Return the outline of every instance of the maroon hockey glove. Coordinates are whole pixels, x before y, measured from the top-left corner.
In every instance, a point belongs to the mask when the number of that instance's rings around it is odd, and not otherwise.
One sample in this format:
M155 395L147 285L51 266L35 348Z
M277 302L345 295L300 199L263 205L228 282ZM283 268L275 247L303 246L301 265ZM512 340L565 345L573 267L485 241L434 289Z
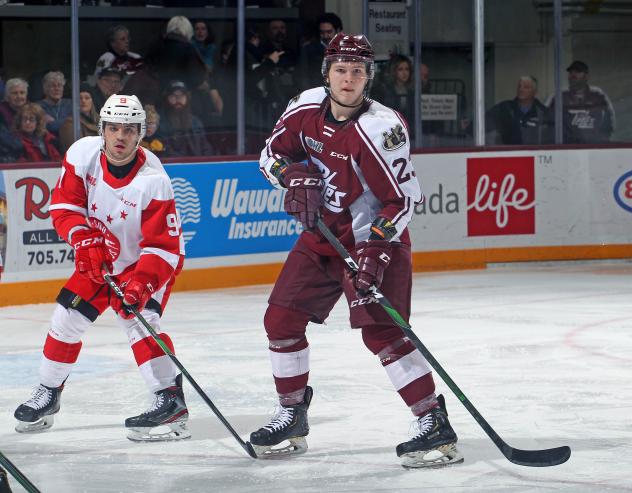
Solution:
M105 283L102 274L102 266L105 262L109 272L112 268L111 258L105 246L105 238L101 232L93 229L82 229L74 233L71 238L73 247L75 251L75 263L77 271L82 275L95 283L101 284Z
M356 250L358 255L358 262L359 268L354 280L354 285L358 294L364 297L369 294L371 286L379 287L382 282L384 273L390 262L391 258L391 246L389 241L383 240L369 240L359 244Z
M307 231L315 228L319 215L319 209L322 203L322 191L324 183L320 172L316 166L311 164L307 166L297 163L289 165L283 176L283 182L287 189L287 191L284 202L285 211L299 220Z
M134 306L139 312L143 310L157 287L154 279L150 275L140 274L133 274L129 282L121 286L124 295L122 300L116 295L112 296L110 302L111 307L124 319L130 319L135 316L127 309L127 306Z

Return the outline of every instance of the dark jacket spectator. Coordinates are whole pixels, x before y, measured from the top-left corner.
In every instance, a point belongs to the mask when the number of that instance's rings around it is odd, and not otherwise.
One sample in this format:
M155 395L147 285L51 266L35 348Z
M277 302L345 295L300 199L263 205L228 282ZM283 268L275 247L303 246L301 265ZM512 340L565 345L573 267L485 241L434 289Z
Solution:
M42 81L43 90L45 98L38 102L46 114L45 117L47 130L55 135L59 135L59 129L65 119L72 114L72 100L63 97L66 80L62 72L56 71L47 72Z
M87 136L94 136L98 135L98 129L99 115L93 103L91 92L89 86L82 84L80 91L80 138ZM59 145L61 153L65 153L70 146L74 143L73 119L71 114L64 121L59 130Z
M193 23L194 35L191 40L192 44L205 64L206 68L210 74L213 70L217 50L217 46L215 43L215 37L213 32L204 20L198 20Z
M161 89L164 90L171 80L179 80L184 81L188 88L193 89L200 87L206 82L207 73L204 63L191 42L193 34L193 27L186 17L176 16L169 20L164 38L150 53L147 57L155 68L161 83Z
M325 49L331 40L337 33L342 31L343 25L340 17L333 13L327 12L318 18L318 38L306 43L301 49L299 68L301 87L303 91L323 84L323 77L321 72L324 53Z
M486 132L496 132L498 137L496 144L511 145L536 145L553 143L554 131L553 117L550 110L536 98L537 90L537 81L532 76L522 76L519 80L515 99L499 102L486 113Z
M28 103L21 107L18 111L14 120L13 127L14 132L18 137L24 147L24 150L18 161L61 161L61 155L56 146L56 139L54 135L46 130L45 114L43 110L39 105L32 103Z
M564 144L596 144L609 142L615 127L615 115L613 106L607 95L599 87L588 85L589 73L588 65L582 61L576 60L567 68L569 89L562 93ZM547 104L553 112L555 103L554 97L552 95Z
M202 123L191 111L191 94L183 81L175 80L168 85L165 94L162 111L160 115L160 128L158 134L165 147L165 156L204 156L213 154L212 148L207 140Z
M125 78L135 73L143 63L143 59L139 54L129 51L131 38L127 27L121 25L117 25L110 28L108 32L107 47L107 51L101 55L97 61L94 76L97 80L100 73L104 68L112 68L121 72Z
M170 81L177 80L183 81L191 93L191 106L198 117L202 119L205 125L210 126L213 121L213 117L222 113L223 109L223 102L219 92L209 79L205 64L192 44L193 28L189 20L182 16L175 16L168 21L166 34L161 44L148 55L147 61L158 78L163 93Z
M0 123L0 163L8 163L17 162L24 152L24 147L21 140L8 128L2 123Z
M372 94L375 99L387 106L401 113L408 123L411 135L414 135L415 122L414 117L414 87L412 79L412 63L408 57L401 55L395 55L390 59L389 70L387 76L379 86L375 87Z
M97 112L99 112L109 97L114 94L120 93L122 86L122 73L114 68L104 68L99 74L96 85L92 90L92 95L93 103Z

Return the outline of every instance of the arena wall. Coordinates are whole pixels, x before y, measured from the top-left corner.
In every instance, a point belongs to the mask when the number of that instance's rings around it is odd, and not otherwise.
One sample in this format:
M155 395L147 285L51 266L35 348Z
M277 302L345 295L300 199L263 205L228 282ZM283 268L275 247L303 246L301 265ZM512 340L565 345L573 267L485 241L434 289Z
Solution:
M623 258L632 258L632 149L602 149L526 150L413 154L413 163L426 197L424 203L415 205L414 217L410 226L415 271L478 268L497 262ZM230 162L196 163L173 163L165 166L173 182L187 248L185 265L174 290L194 290L269 283L273 282L287 254L301 230L301 225L283 212L283 193L270 187L259 172L256 160ZM73 267L71 249L53 230L48 211L51 190L58 176L58 169L22 166L0 171L0 248L5 264L0 287L0 306L52 301ZM405 170L393 169L394 179L403 181L409 178Z

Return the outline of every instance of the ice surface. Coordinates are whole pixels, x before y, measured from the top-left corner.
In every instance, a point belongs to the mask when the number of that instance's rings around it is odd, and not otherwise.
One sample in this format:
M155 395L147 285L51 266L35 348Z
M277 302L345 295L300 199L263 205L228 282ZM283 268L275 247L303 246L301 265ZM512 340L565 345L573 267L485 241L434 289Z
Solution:
M404 470L399 464L394 447L406 438L412 416L392 388L377 359L364 348L359 332L347 328L347 307L339 303L325 326L311 325L308 330L312 358L310 383L316 389L310 412L309 452L288 460L252 461L188 384L186 390L193 439L178 443L135 444L125 439L124 419L145 409L150 402L125 337L107 312L86 335L81 356L62 396L62 408L52 429L38 435L15 434L13 412L37 383L38 360L54 304L1 308L0 392L0 449L44 492L164 493L169 492L395 492L399 491L572 492L632 492L632 264L624 262L506 265L479 271L417 274L414 281L412 326L420 338L493 427L511 446L528 449L570 445L573 455L567 464L550 468L525 468L508 462L442 382L437 380L438 391L446 393L448 409L465 463L440 470ZM244 439L253 430L266 423L274 407L274 393L262 320L270 285L246 288L173 294L162 327L171 335L182 363ZM11 480L15 492L24 490Z

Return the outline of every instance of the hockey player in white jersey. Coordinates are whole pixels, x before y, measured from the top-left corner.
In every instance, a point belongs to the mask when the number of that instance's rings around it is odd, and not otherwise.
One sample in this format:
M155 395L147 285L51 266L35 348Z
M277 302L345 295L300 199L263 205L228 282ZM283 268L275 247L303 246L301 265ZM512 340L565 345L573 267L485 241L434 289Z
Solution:
M65 383L80 352L82 335L109 306L116 312L116 321L126 334L141 374L153 395L153 403L148 410L124 421L131 440L146 441L175 440L190 437L186 424L188 413L182 389L182 376L174 364L148 332L126 309L126 305L134 305L154 328L166 345L174 352L173 342L165 332L160 333L160 317L167 303L176 276L181 269L184 256L184 245L170 180L158 158L138 145L145 133L145 112L136 96L112 95L100 111L99 137L84 137L71 146L64 157L61 175L53 191L50 210L55 229L74 249L76 269L59 293L44 347L39 372L39 385L30 398L15 410L18 432L40 431L52 427L54 415L60 411L60 397ZM104 264L124 291L124 303L104 284L102 268Z

